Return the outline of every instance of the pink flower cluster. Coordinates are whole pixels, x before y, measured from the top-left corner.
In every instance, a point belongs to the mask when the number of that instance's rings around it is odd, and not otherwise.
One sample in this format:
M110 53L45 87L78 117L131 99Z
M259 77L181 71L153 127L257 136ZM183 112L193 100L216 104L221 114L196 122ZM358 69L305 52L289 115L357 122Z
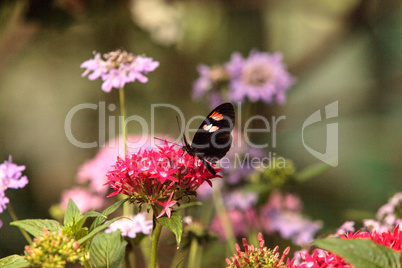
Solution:
M149 79L144 75L154 70L159 66L159 62L155 61L151 58L140 55L134 55L125 51L118 50L116 51L110 52L103 55L104 59L102 59L101 54L97 53L94 58L86 61L81 64L81 68L86 68L86 71L81 75L84 76L88 75L89 80L94 80L100 77L104 81L102 85L102 90L107 93L111 91L112 88L122 88L127 83L138 81L145 84Z
M124 158L119 157L112 170L108 172L107 177L108 183L115 191L108 196L113 196L121 193L130 197L132 201L136 201L142 204L149 204L153 208L154 212L158 212L160 217L166 213L170 217L172 207L185 196L191 195L195 195L199 186L205 182L212 186L211 179L222 176L211 174L205 167L200 160L189 155L183 152L182 148L175 149L175 144L169 146L166 140L163 146L157 146L159 150L140 150L137 154L128 155Z

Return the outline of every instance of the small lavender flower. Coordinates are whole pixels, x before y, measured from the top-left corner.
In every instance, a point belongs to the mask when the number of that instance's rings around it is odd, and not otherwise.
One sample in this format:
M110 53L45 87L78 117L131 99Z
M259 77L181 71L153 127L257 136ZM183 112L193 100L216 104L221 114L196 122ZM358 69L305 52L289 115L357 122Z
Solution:
M142 233L146 235L150 234L150 233L152 229L152 221L150 220L146 220L145 213L141 213L134 216L130 216L129 219L125 218L118 220L110 225L105 231L106 233L110 233L116 231L116 230L120 230L122 236L126 236L132 238L136 238L137 234Z
M271 103L276 102L280 104L284 103L286 98L285 92L294 84L294 79L287 71L285 66L282 61L282 56L280 53L270 54L263 52L252 50L246 60L238 53L232 54L231 60L226 64L225 68L230 76L230 99L235 102L242 101L247 97L251 102L255 102L261 100L267 103Z
M295 245L306 245L310 243L313 239L315 234L322 228L322 224L317 221L311 221L303 217L301 214L292 212L282 212L271 218L271 226L272 230L279 232L282 238L291 239Z
M23 188L28 182L27 176L22 176L21 172L25 170L25 166L19 166L11 162L13 157L9 156L9 160L0 165L0 214L6 209L6 204L9 204L9 199L5 195L5 191L9 188L15 189L19 188Z
M363 220L363 225L366 230L370 231L374 230L380 232L388 231L392 231L395 227L397 225L402 223L402 191L394 195L389 201L378 210L376 216L376 220L370 219Z
M136 56L125 51L118 50L104 54L104 61L99 53L95 54L94 58L86 61L81 64L81 68L86 68L85 72L82 75L83 77L87 75L90 80L94 80L100 77L104 81L102 85L102 90L105 92L110 92L112 88L120 89L127 83L134 82L137 80L142 83L146 83L149 79L144 75L154 70L159 66L159 62L155 61L151 58L140 55Z
M305 245L309 243L313 240L314 236L322 227L322 223L317 221L312 221L304 217L301 213L301 203L299 199L289 194L284 196L277 192L272 193L269 201L263 207L260 214L262 225L266 232L269 233L278 232L284 239L291 239L294 244L299 245Z
M202 97L207 93L214 90L219 90L223 86L227 84L229 80L228 74L224 68L224 66L219 65L215 65L211 67L203 64L197 65L197 70L200 76L193 84L193 98L198 99Z
M355 230L354 226L355 222L351 221L346 221L338 228L336 233L337 235L341 235L348 234L350 232L354 232Z
M371 219L364 219L363 222L363 229L366 231L370 232L372 231L383 232L388 230L388 228L380 223L381 222Z
M219 65L215 65L211 67L203 64L197 66L197 70L200 76L194 83L193 86L192 99L200 99L206 95L210 104L210 108L212 109L222 103L224 98L223 99L222 91L227 88L229 80L228 74L224 68L224 66Z
M258 195L255 193L247 193L240 191L234 191L225 195L224 198L225 204L227 209L231 210L234 209L238 209L242 211L244 211L250 208L251 208L257 203L258 199Z

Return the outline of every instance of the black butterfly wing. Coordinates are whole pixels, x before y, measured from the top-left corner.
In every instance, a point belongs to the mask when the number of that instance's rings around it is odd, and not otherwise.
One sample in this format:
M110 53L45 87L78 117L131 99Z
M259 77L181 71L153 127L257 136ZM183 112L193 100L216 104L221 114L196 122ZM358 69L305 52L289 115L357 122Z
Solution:
M191 146L195 153L195 155L205 159L211 162L214 162L222 158L230 149L232 141L231 133L234 127L235 117L234 106L230 103L224 103L215 108L204 120L194 136Z

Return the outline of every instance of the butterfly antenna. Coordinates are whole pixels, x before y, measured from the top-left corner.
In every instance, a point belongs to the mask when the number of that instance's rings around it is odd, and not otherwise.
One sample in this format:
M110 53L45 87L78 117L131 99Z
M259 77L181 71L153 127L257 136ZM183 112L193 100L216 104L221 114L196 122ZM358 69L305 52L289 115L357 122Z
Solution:
M182 135L181 139L182 137L182 141L184 144L184 133L182 133L181 126L180 125L178 116L176 116L176 119L178 126L181 137Z
M164 142L166 140L161 138L155 137L154 137L155 140L159 140ZM172 143L173 142L167 141L168 143Z
M165 142L165 141L171 144L175 143L174 142L168 141L167 140L156 137L154 137L154 139L159 140L163 142ZM181 145L175 144L176 146L180 146Z
M179 121L178 116L176 116L176 119L178 126L180 134L182 134L181 127Z

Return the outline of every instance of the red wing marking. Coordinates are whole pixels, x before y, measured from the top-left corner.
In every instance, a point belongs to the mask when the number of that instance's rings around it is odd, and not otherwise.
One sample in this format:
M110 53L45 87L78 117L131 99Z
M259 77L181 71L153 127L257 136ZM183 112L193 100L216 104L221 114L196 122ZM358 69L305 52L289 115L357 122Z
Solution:
M215 121L219 121L223 119L223 118L222 114L216 111L214 111L209 117L215 120Z

